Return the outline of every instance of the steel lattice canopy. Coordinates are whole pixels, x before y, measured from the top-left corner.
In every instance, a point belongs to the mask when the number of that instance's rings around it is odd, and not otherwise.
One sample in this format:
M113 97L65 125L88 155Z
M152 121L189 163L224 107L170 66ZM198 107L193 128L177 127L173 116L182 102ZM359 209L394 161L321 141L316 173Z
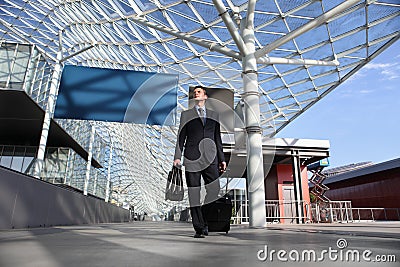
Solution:
M51 60L55 61L60 38L64 53L64 64L179 74L178 111L187 108L188 87L195 84L232 89L235 93L235 104L239 101L243 92L242 69L242 51L238 47L224 19L227 14L236 34L241 32L240 26L247 16L248 0L4 0L0 0L0 41L34 44ZM348 78L389 46L398 40L400 35L400 0L359 1L327 0L258 0L255 5L254 20L256 52L258 58L258 74L261 114L261 125L266 136L272 136ZM139 179L130 187L133 176L143 176L147 171L133 164L137 155L123 151L125 141L121 137L119 154L122 168L115 174L125 181L119 186L131 190L131 202L145 210L167 209L171 205L161 200L159 190L165 185L156 181L165 175L166 169L163 164L169 160L167 153L161 155L156 146L161 143L173 148L175 131L144 127L140 128L130 128L125 132L135 132L139 137L145 131L147 145L156 160L152 163L159 169L149 185L148 179ZM127 143L141 149L145 149L132 138ZM352 2L342 11L336 7Z
M92 1L80 0L5 0L0 2L0 40L11 40L35 44L54 59L58 48L59 31L63 31L62 44L66 54L71 54L94 44L93 48L67 60L67 64L178 73L180 78L180 100L183 108L188 85L199 83L208 86L233 89L238 97L242 93L241 60L227 54L240 54L230 34L212 0L102 0ZM275 133L337 86L389 45L399 38L399 24L400 5L398 0L367 1L358 2L319 26L307 31L268 52L266 58L325 60L338 60L339 66L278 64L273 60L259 65L259 90L261 94L262 125L266 134ZM345 1L290 1L280 0L274 1L260 0L256 2L255 25L257 49L273 44ZM233 19L238 23L246 17L247 0L225 0L223 3ZM195 39L209 45L208 48L198 44ZM220 50L228 51L223 55Z

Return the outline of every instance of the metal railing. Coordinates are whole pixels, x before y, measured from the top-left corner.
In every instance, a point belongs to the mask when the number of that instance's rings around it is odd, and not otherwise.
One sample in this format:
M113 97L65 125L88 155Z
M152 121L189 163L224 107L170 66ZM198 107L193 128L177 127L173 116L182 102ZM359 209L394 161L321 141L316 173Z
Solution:
M274 200L268 200L265 202L266 212L266 223L282 223L286 224L305 223L332 223L336 222L346 223L353 222L353 211L351 205L351 201L336 201L312 203L305 201L296 201ZM249 223L248 210L248 201L242 201L242 203L236 203L234 213L232 217L232 224L245 224ZM297 204L303 208L303 212L299 214L296 209Z
M353 222L353 215L352 210L351 201L330 201L328 202L319 202L310 204L311 208L312 222L319 223L332 223L337 222L346 223Z
M388 221L391 220L400 221L400 208L352 208L352 215L355 221L369 221L384 220Z
M292 224L298 221L305 223L348 223L366 221L400 221L400 208L352 208L351 201L336 201L316 203L308 203L302 200L302 205L304 209L304 216L296 216L295 207L298 201L266 201L266 223L288 223ZM238 209L234 211L234 215L232 217L232 224L245 224L249 223L248 210L248 205L244 203L237 205Z
M311 221L311 208L309 202L305 201L296 201L274 200L265 200L266 216L266 223L297 223L298 221L302 222L307 223ZM237 210L235 210L232 219L233 224L245 224L249 223L248 208L248 201L246 200L239 204L236 204ZM299 216L296 207L299 203L303 209L303 211Z

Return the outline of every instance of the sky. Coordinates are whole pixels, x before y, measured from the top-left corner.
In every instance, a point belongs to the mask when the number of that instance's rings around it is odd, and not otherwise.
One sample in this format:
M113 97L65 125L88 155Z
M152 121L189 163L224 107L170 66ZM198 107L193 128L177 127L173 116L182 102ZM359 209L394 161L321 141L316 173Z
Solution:
M322 139L330 141L330 168L355 163L370 161L377 163L386 161L400 157L400 41L397 41L351 77L306 111L278 133L276 137L286 137L312 139Z

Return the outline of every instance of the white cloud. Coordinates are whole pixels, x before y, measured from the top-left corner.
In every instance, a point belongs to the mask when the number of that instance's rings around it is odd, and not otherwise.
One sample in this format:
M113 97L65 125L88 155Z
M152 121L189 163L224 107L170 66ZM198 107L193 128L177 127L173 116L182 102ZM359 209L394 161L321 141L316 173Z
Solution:
M400 66L396 66L395 68L383 70L381 73L385 76L390 80L392 80L400 77Z
M373 90L360 90L359 93L364 94L368 94L374 92Z
M375 69L379 70L384 69L397 65L396 63L370 63L366 64L363 68L368 69Z
M374 70L378 71L381 76L382 77L378 77L378 78L386 80L387 79L391 80L396 79L400 77L400 64L398 63L370 63L366 65L362 68L369 70Z

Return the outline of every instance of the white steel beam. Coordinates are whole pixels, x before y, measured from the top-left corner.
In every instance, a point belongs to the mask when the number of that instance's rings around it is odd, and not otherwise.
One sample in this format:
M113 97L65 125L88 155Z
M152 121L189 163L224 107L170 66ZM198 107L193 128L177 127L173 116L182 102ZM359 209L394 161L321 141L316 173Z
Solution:
M77 55L90 49L94 47L95 45L93 44L89 46L82 49L81 50L67 56L62 58L60 61L61 62L65 61Z
M279 64L300 65L308 65L329 66L339 66L339 61L335 59L336 60L330 61L317 60L307 59L285 58L271 57L264 56L266 57L257 58L257 63L260 64Z
M244 42L242 38L239 33L238 29L236 25L233 21L223 3L222 0L213 0L213 2L215 6L232 37L240 52L243 56L248 54L248 52Z
M195 44L209 49L211 51L215 51L225 55L233 58L240 59L241 57L239 53L235 51L220 45L214 42L194 37L189 34L181 33L176 30L173 30L161 25L160 25L147 21L143 18L135 17L131 17L130 19L137 23L160 31L169 34L178 38Z

